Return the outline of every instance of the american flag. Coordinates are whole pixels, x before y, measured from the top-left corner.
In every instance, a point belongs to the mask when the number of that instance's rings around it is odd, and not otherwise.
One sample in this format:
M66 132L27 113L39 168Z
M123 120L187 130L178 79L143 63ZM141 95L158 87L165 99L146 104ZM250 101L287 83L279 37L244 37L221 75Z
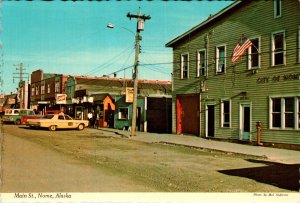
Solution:
M242 56L246 49L247 50L252 44L252 42L248 39L242 44L241 40L239 43L238 41L238 43L234 49L232 55L232 62L234 63L238 60L240 56Z

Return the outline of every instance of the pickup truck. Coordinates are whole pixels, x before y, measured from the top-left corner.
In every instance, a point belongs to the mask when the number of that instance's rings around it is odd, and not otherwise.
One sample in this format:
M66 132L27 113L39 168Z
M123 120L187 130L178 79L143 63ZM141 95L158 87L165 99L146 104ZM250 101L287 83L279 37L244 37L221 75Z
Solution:
M3 115L2 120L5 123L13 123L17 125L24 124L28 118L27 116L28 116L33 119L42 117L40 115L36 115L34 111L31 109L10 109L10 111L5 112L5 115ZM22 118L23 116L23 120Z
M68 115L61 113L57 114L49 114L40 119L28 119L26 125L30 127L31 128L47 128L51 131L55 131L57 129L75 129L82 130L88 126L89 121L87 120L76 120L71 117Z

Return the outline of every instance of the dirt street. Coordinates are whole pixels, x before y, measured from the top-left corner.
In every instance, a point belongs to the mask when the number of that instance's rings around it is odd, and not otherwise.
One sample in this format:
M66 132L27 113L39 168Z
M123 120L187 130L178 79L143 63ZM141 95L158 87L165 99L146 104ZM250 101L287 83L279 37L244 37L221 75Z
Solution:
M149 192L153 191L162 192L289 192L298 190L297 178L298 166L272 163L255 157L239 155L165 144L134 141L127 138L118 138L112 137L105 131L94 129L87 129L83 131L69 130L51 132L47 130L39 130L13 125L3 125L1 136L2 155L1 160L1 177L2 183L1 192L133 192Z

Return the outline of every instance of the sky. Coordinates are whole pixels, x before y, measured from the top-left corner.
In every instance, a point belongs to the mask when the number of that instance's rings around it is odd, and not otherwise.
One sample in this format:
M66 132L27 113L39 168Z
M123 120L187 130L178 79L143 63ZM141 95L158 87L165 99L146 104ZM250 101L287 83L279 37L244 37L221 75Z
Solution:
M46 73L53 73L70 75L99 76L107 75L112 77L115 71L119 78L131 78L135 52L135 42L136 20L126 17L127 13L136 14L140 8L141 14L150 15L151 19L145 21L145 29L141 32L142 38L140 43L141 47L139 73L139 79L158 80L171 80L172 64L172 49L165 47L165 44L207 19L210 14L214 14L232 3L232 1L193 1L189 2L177 1L86 1L71 2L55 1L49 2L39 1L1 1L1 26L0 35L1 59L0 63L1 73L1 93L16 92L19 80L19 66L21 62L30 79L30 72L41 69ZM115 24L113 29L106 28L109 23ZM25 81L27 79L27 75L23 75Z

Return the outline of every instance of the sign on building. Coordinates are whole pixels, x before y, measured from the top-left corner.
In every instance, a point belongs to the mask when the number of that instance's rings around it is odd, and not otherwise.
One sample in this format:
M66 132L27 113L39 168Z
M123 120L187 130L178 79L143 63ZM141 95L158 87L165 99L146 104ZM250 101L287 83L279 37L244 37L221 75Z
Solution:
M67 95L65 94L56 94L56 104L66 104Z
M133 103L133 98L134 88L131 88L127 87L126 90L126 102L129 103Z

